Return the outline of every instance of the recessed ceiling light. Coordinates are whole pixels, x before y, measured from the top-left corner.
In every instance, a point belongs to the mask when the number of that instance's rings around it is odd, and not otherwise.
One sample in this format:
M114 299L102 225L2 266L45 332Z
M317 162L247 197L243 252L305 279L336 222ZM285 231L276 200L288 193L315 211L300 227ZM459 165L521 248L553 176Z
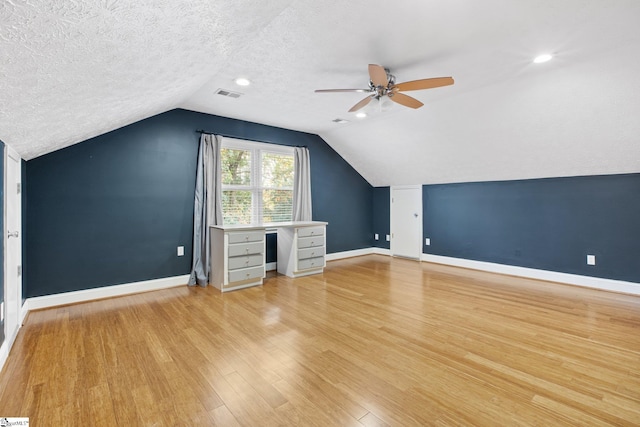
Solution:
M552 59L554 57L550 54L542 54L534 58L533 62L536 63L543 63L548 61Z
M235 80L235 83L240 86L247 86L251 84L250 80L249 80L246 78L244 78L240 77Z
M367 117L367 114L363 112L360 112L356 114L356 117L359 118L363 118Z

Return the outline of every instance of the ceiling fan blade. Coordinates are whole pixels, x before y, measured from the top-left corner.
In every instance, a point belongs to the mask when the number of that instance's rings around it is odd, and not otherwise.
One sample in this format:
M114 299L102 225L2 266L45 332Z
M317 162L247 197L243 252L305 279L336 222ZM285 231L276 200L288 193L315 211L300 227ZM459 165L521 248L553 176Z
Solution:
M445 86L454 84L454 81L452 77L441 77L437 78L432 78L410 81L396 84L394 87L401 91L407 91L427 89Z
M387 87L388 81L387 73L383 67L379 65L373 64L369 64L368 68L369 70L370 79L375 86Z
M372 96L368 96L362 100L352 107L349 111L350 112L354 112L362 108L368 104L373 98Z
M323 89L321 90L315 90L316 93L327 93L346 92L359 92L364 93L372 91L369 89Z
M389 98L393 101L404 106L416 109L424 105L423 103L416 99L407 95L401 94L403 93L394 92L389 94Z

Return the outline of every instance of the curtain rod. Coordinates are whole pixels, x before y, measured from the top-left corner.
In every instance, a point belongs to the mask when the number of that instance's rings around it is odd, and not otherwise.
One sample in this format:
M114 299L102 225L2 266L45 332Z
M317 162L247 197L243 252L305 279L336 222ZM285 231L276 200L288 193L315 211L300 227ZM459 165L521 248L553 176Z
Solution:
M276 144L272 142L261 140L243 137L227 134L217 132L213 132L202 130L197 130L194 132L198 133L203 134L209 134L216 135L229 138L240 139L254 142L263 143L269 143ZM307 148L309 148L305 145L297 145L293 147ZM285 145L283 144L277 144L279 145Z

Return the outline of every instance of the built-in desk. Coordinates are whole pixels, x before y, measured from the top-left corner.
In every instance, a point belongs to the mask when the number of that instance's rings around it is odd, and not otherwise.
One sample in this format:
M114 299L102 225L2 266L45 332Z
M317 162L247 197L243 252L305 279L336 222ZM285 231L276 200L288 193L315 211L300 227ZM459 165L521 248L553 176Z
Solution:
M210 284L224 292L262 284L265 276L266 241L265 236L267 229L276 229L278 237L277 248L277 272L292 277L322 273L325 264L326 245L325 232L327 223L318 221L305 221L303 222L268 223L247 225L211 226L211 265Z

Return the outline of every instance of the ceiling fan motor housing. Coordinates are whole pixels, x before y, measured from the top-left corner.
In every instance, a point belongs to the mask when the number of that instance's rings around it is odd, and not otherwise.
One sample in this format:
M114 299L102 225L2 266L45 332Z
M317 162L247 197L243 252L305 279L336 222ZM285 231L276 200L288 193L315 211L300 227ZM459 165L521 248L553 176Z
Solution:
M395 76L391 74L388 68L384 68L387 75L387 86L376 86L372 80L369 81L369 84L372 95L375 99L379 99L385 95L392 96L393 92L392 89L395 84Z

